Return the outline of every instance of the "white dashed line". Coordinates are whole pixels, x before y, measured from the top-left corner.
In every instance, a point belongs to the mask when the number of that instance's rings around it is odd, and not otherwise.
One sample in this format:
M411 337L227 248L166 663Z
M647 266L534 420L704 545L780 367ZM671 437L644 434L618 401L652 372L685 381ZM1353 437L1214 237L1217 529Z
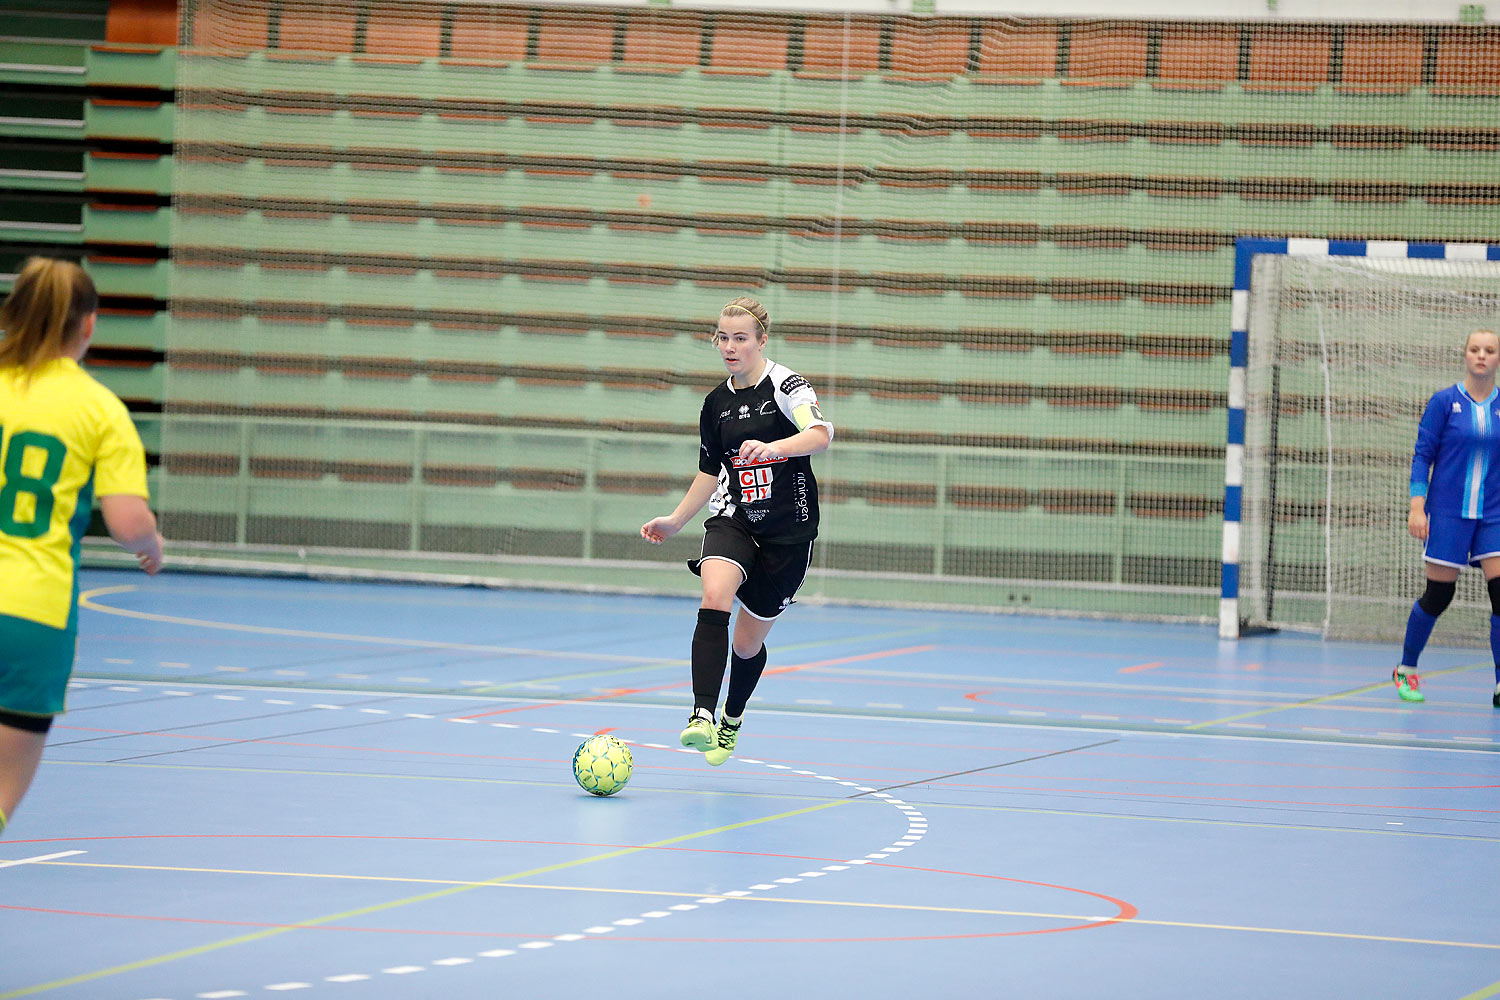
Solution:
M755 765L830 782L859 791L901 810L909 824L904 837L882 851L824 866L820 869L751 885L748 889L734 889L693 901L614 920L610 925L600 925L518 944L517 949L538 950L614 932L616 928L636 927L648 920L663 919L677 913L777 889L877 861L916 845L927 830L927 821L920 811L898 798L865 785L812 771L751 758L739 758L739 763ZM422 713L406 713L404 718L436 720L475 726L477 719L439 716ZM428 971L425 965L402 965L380 970L383 975L400 976ZM196 994L198 1000L222 1000L249 995L243 991L227 990ZM348 983L370 980L369 973L347 973L323 978L326 983ZM263 986L264 990L282 992L311 988L312 984L296 981ZM432 967L454 967L473 963L474 957L455 956L433 961ZM636 747L696 754L694 750L625 739ZM515 949L499 948L476 952L476 958L500 958L516 955ZM46 860L84 852L74 851L11 862L0 862L0 867ZM556 736L562 731L545 727L530 727L532 732ZM493 722L488 725L503 729L527 729L512 723ZM326 710L341 710L349 706L321 703L311 707ZM392 714L386 709L362 708L357 711L375 715ZM297 703L281 699L265 699L266 704L291 705ZM235 695L213 695L220 700L239 701L244 699ZM571 733L574 738L589 738L592 733ZM190 692L167 692L187 696Z

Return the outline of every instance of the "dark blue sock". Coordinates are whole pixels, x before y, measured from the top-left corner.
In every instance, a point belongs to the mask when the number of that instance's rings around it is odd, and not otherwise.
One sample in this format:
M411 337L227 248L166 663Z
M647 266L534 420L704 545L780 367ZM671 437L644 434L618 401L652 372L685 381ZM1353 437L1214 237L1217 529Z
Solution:
M1430 614L1422 608L1419 602L1414 602L1408 621L1406 630L1401 663L1409 667L1416 667L1418 659L1425 647L1438 618ZM1494 640L1494 616L1492 616L1492 645Z
M1492 614L1490 618L1490 645L1495 665L1495 683L1500 686L1500 617Z

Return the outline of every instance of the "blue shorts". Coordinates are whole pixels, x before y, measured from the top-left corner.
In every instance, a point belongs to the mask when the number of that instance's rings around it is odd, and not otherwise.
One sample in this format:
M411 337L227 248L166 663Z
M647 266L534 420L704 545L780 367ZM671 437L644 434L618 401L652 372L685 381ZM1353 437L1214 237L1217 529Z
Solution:
M1483 558L1500 556L1500 520L1478 520L1433 513L1429 515L1429 535L1424 550L1424 560L1433 563L1460 568L1466 565L1477 566Z
M0 710L18 715L46 718L63 713L67 687L73 668L76 650L76 629L56 629L22 618L0 615Z

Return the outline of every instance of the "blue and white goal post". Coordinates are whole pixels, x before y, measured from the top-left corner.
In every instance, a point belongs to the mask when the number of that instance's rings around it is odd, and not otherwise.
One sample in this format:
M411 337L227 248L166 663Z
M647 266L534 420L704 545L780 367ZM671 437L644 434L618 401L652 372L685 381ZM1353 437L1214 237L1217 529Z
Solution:
M1290 257L1355 257L1391 259L1500 262L1500 246L1483 244L1337 240L1302 238L1240 238L1236 240L1231 326L1221 591L1218 635L1226 640L1240 637L1243 625L1240 607L1242 518L1246 462L1246 414L1252 304L1252 275L1254 258L1263 255L1284 255Z

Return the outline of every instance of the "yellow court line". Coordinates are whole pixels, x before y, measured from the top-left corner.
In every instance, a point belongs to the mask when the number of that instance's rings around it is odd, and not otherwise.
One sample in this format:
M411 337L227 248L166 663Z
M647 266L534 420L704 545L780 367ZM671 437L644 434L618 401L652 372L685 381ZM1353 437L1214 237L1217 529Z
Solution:
M1182 727L1187 731L1195 730L1288 710L1306 707L1357 695L1378 691L1390 686L1390 681L1383 681L1351 690L1257 710L1240 714L1193 724ZM1474 670L1486 664L1472 664L1423 672L1423 676L1437 676Z
M141 620L246 633L421 648L531 656L566 659L590 659L635 664L656 664L657 658L598 653L563 652L552 650L448 642L408 638L385 637L254 625L198 619L124 609L94 603L95 598L136 589L134 585L90 589L79 596L79 606L103 613ZM681 665L689 661L673 661L673 665Z
M1460 998L1458 1000L1485 1000L1500 994L1500 982L1496 982L1477 991Z
M545 866L484 881L454 886L414 896L300 921L284 927L272 928L49 982L34 985L0 994L0 1000L7 1000L79 984L265 939L294 931L446 897L533 876L624 856L650 849L814 812L848 803L851 799L839 799L777 814L682 835L635 847L625 848L589 857Z
M778 644L777 649L778 655L792 652L829 646L847 645L854 641L882 641L931 632L927 627L914 627L883 633L866 634L852 638L848 636L790 644ZM554 684L566 681L596 680L601 678L625 675L651 669L677 669L690 663L687 659L664 660L627 667L560 675L549 675L544 678L545 683ZM481 695L529 685L533 681L514 681L466 689L464 695ZM535 697L550 700L542 693L533 693ZM557 701L567 701L557 697Z
M558 885L490 880L471 880L264 870L246 870L196 867L101 863L33 862L39 864L112 870L260 876L325 880L430 884L470 888L501 888L680 899L719 898L728 901L806 906L821 906L865 909L995 916L1031 917L1064 920L1097 921L1099 916L1034 911L817 899L792 899L784 897L722 896L716 893ZM644 847L621 848L622 852L641 851ZM815 864L820 859L798 859ZM617 856L600 855L592 860Z
M629 664L622 668L546 677L548 683L592 679L654 669L680 668L690 662L685 659L663 659L612 654L561 651L315 631L180 617L126 609L95 603L96 598L137 590L136 584L89 589L80 595L78 606L103 613L141 620L247 633L416 648L531 656L543 658L604 661ZM915 627L857 637L862 641L883 640L928 632L926 627ZM783 652L849 643L848 636L777 647ZM472 689L464 693L480 695L500 689L528 685L531 681L518 681Z
M785 897L727 896L711 893L508 882L496 879L479 881L388 876L115 864L58 860L38 863L62 867L301 878L450 885L457 890L475 888L503 888L665 898L720 898L726 901L794 906L816 906L889 911L1034 918L1065 921L1133 923L1146 926L1324 938L1500 951L1500 943L1417 938L1388 935L1144 918L1101 918L1096 914L1083 914L823 899L794 899ZM578 861L533 870L537 874L647 849L636 846ZM1499 984L1461 1000L1479 1000L1500 991ZM283 929L288 930L339 919L329 916ZM750 825L796 814L786 812L780 816L746 822ZM444 893L433 893L418 899L436 898ZM651 846L662 846L673 841L663 841ZM403 905L401 900L386 907ZM352 916L370 909L350 912Z

